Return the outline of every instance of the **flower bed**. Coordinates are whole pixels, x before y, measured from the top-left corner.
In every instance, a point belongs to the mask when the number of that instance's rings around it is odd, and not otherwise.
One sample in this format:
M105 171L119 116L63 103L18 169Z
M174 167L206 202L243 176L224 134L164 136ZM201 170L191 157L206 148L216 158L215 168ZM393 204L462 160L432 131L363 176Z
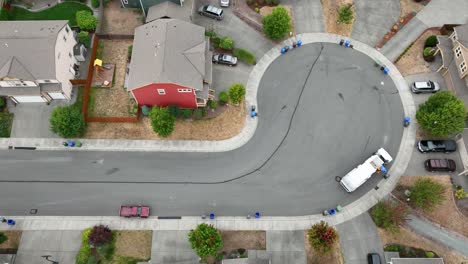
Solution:
M376 48L382 48L393 36L397 34L397 32L403 28L410 20L416 16L416 12L411 12L413 13L410 13L404 17L399 19L398 22L393 25L390 32L386 33L383 38L376 46Z

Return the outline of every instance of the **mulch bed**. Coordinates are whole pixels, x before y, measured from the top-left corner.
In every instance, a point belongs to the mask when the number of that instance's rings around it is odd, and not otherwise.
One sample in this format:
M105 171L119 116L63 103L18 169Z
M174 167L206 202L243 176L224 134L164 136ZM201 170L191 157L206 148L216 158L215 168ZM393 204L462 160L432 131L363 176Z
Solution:
M414 12L407 14L405 17L401 18L392 26L391 31L385 34L383 38L376 46L376 48L381 48L393 37L398 33L398 31L402 29L410 20L416 16L416 13Z

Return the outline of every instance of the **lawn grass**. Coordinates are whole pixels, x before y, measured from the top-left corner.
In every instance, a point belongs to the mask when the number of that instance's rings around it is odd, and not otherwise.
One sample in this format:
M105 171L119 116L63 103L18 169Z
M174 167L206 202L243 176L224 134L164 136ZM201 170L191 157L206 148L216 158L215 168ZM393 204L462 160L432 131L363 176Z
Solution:
M76 15L75 15L77 11L86 10L93 12L89 7L83 4L75 2L66 2L59 4L40 12L32 12L26 9L17 7L13 7L9 15L9 20L68 20L70 26L77 26Z
M0 137L4 137L9 138L10 136L13 119L13 114L9 113L0 113Z
M88 116L93 116L94 114L94 108L95 104L96 94L97 89L101 89L98 87L91 87L89 91L88 102Z

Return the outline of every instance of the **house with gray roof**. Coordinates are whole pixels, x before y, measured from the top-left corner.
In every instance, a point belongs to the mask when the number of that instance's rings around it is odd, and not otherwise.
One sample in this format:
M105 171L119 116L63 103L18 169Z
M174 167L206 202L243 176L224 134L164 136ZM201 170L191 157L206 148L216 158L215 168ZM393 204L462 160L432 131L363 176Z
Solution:
M437 71L442 73L445 79L447 86L453 90L457 91L458 94L466 93L468 88L468 24L466 24L455 27L453 33L449 36L438 36L437 50L436 54L440 54L442 58L442 64Z
M169 18L160 18L136 28L131 59L128 76L128 84L127 88L131 93L139 105L160 106L176 105L183 108L191 108L204 107L209 99L214 97L214 92L210 87L212 80L212 53L209 49L209 41L205 36L205 28L182 20Z
M194 1L192 0L120 0L123 8L136 8L141 9L144 15L147 16L151 7L162 4L163 3L170 3L183 9L187 10L191 13L193 13L194 7L193 5ZM163 4L159 7L164 8Z
M72 85L70 81L78 75L79 65L84 59L85 48L77 44L74 33L68 25L68 21L62 20L58 21L1 21L0 26L0 96L7 96L17 103L48 102L55 99L71 99Z

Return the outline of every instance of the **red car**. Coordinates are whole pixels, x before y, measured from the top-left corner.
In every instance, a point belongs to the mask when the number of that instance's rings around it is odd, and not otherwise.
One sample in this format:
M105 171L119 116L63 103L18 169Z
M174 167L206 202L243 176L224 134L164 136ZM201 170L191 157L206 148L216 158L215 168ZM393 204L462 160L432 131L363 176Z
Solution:
M148 206L143 206L127 205L123 205L120 207L120 211L119 213L121 217L126 217L130 218L131 217L148 218L148 217L150 214L150 207Z

